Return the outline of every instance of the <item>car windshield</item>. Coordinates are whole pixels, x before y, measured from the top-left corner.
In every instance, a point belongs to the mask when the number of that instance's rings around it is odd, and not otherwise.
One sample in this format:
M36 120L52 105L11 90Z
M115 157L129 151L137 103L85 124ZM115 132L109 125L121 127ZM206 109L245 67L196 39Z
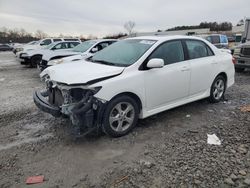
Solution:
M97 42L95 41L91 40L93 41L86 41L80 44L73 48L73 51L77 52L81 52L82 53L86 51Z
M48 49L52 48L55 44L56 43L52 43L44 47L44 49Z
M34 45L37 44L37 41L32 41L26 44L30 45Z
M213 44L219 44L220 42L220 36L218 35L212 35L214 36L210 36L206 39Z
M156 41L154 40L133 39L128 39L130 40L125 40L117 42L106 48L101 51L97 52L90 60L94 62L111 65L117 66L121 66L126 67L131 65L137 61Z

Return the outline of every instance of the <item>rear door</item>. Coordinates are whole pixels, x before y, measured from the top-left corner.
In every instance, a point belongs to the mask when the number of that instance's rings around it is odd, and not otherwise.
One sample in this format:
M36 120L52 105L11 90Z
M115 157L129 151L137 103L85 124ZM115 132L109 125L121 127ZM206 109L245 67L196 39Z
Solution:
M190 64L191 70L190 88L189 95L192 95L190 96L198 95L204 92L209 88L210 88L212 82L215 76L216 68L218 66L218 62L217 62L215 57L214 54L210 48L205 42L198 40L185 40L186 47Z

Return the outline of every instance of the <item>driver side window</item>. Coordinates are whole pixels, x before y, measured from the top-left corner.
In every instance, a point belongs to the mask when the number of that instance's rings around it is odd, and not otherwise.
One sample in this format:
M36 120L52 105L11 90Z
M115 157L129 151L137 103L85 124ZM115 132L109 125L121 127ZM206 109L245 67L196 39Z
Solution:
M149 60L155 58L159 58L164 60L164 64L166 65L178 62L184 61L184 53L181 41L169 41L171 42L167 42L161 45L152 53L148 59Z

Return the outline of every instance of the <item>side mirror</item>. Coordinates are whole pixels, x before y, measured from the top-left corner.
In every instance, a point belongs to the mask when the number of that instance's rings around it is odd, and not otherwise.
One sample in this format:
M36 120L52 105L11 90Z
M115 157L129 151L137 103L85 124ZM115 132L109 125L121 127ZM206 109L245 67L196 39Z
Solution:
M147 67L150 68L162 68L164 65L164 60L159 58L152 58L154 59L150 59L147 64Z
M99 50L97 49L99 48L96 47L92 48L91 52L94 53L95 53Z
M43 41L42 43L41 41L40 46L42 46L46 45Z

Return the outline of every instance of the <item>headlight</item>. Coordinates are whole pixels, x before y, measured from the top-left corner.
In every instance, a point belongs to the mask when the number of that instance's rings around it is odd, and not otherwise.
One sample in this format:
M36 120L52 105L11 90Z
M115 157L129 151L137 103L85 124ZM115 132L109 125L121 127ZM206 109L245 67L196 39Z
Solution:
M25 50L22 48L16 48L16 50L17 52Z
M41 76L41 81L45 82L45 83L50 80L50 76L48 74L44 75L42 78Z
M234 50L234 54L232 55L236 55L236 56L240 54L241 49L239 48L235 48Z
M64 62L63 59L56 59L58 60L53 60L49 61L47 65L51 65L49 66L53 65L60 64Z
M240 53L241 48L240 50L240 48L235 48L234 52L236 53Z
M19 56L22 57L28 57L29 55L27 53L23 53Z

